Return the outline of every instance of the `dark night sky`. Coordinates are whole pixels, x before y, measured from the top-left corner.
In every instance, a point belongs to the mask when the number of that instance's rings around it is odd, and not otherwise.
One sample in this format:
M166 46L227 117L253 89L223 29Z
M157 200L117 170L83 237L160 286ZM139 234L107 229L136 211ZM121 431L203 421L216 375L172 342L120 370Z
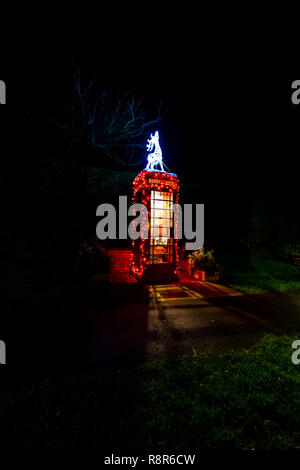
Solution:
M22 152L22 157L27 158L22 139L16 138L17 129L23 126L24 110L44 97L62 104L66 98L71 81L70 66L72 59L88 77L99 68L105 82L120 89L132 88L150 103L161 98L167 109L166 117L161 129L161 141L167 166L187 180L197 182L210 192L216 190L218 194L250 198L290 197L297 192L296 160L298 156L298 134L300 130L300 110L291 104L290 93L291 80L281 78L262 68L261 61L248 61L222 50L209 50L199 41L166 35L155 41L143 41L146 31L132 32L130 36L119 35L116 40L115 31L109 34L94 34L83 41L81 37L65 36L64 40L48 39L45 43L37 41L21 42L2 61L1 78L7 81L8 106L1 108L2 129L6 129L1 138L14 142L13 148L8 144L8 151Z

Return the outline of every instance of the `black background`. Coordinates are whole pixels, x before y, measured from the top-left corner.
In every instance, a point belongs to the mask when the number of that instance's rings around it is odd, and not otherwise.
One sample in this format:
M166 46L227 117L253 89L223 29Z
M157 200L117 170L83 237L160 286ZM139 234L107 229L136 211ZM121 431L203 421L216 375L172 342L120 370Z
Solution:
M9 153L18 153L21 160L28 158L29 149L38 153L47 152L51 144L45 141L41 132L38 113L45 101L58 110L68 98L72 77L72 63L79 66L86 81L98 70L105 83L120 91L128 89L135 90L137 95L144 97L146 103L162 100L166 114L161 129L161 141L164 152L164 158L169 168L187 180L201 183L207 192L213 191L224 195L249 198L288 199L297 195L298 130L300 115L300 109L291 103L291 79L284 79L270 72L262 73L260 60L253 68L253 63L220 50L218 56L205 50L203 44L186 42L177 37L175 42L161 38L151 44L137 37L131 40L127 37L114 43L105 33L88 41L52 40L21 41L18 45L7 50L1 61L1 79L7 82L7 106L1 108L1 133L2 161L9 159ZM33 110L36 118L35 123L28 119Z

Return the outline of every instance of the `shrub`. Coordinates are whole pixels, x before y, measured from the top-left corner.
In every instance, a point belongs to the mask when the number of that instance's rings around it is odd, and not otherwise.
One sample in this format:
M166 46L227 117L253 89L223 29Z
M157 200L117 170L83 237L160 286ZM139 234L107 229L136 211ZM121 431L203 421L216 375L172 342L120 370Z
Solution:
M190 267L193 271L198 270L204 270L213 273L221 270L220 266L216 262L213 250L209 250L205 251L204 247L203 247L195 251L188 256Z

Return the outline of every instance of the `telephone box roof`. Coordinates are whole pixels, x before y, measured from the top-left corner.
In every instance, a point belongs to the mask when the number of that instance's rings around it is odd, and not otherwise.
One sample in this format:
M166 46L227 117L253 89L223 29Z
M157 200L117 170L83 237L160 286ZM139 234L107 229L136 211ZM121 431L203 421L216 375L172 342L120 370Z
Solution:
M148 170L144 169L143 171L138 174L135 178L133 182L134 188L137 190L141 188L142 186L147 185L148 189L155 188L158 184L162 190L165 185L167 190L168 189L178 190L178 185L179 181L177 175L173 173L169 173L164 171L152 170Z

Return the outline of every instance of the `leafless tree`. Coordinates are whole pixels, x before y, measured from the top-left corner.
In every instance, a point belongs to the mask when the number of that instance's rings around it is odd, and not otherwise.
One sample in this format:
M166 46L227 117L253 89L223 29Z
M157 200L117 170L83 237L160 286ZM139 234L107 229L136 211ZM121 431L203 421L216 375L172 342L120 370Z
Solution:
M150 111L146 108L143 98L137 99L133 92L127 92L119 96L107 87L98 87L97 74L85 87L82 83L80 70L74 67L73 78L73 85L71 101L67 108L64 118L52 121L69 137L71 146L76 142L83 142L101 151L110 158L119 163L132 164L138 164L135 150L144 146L146 134L161 122L161 104L155 104L154 117L150 119Z

